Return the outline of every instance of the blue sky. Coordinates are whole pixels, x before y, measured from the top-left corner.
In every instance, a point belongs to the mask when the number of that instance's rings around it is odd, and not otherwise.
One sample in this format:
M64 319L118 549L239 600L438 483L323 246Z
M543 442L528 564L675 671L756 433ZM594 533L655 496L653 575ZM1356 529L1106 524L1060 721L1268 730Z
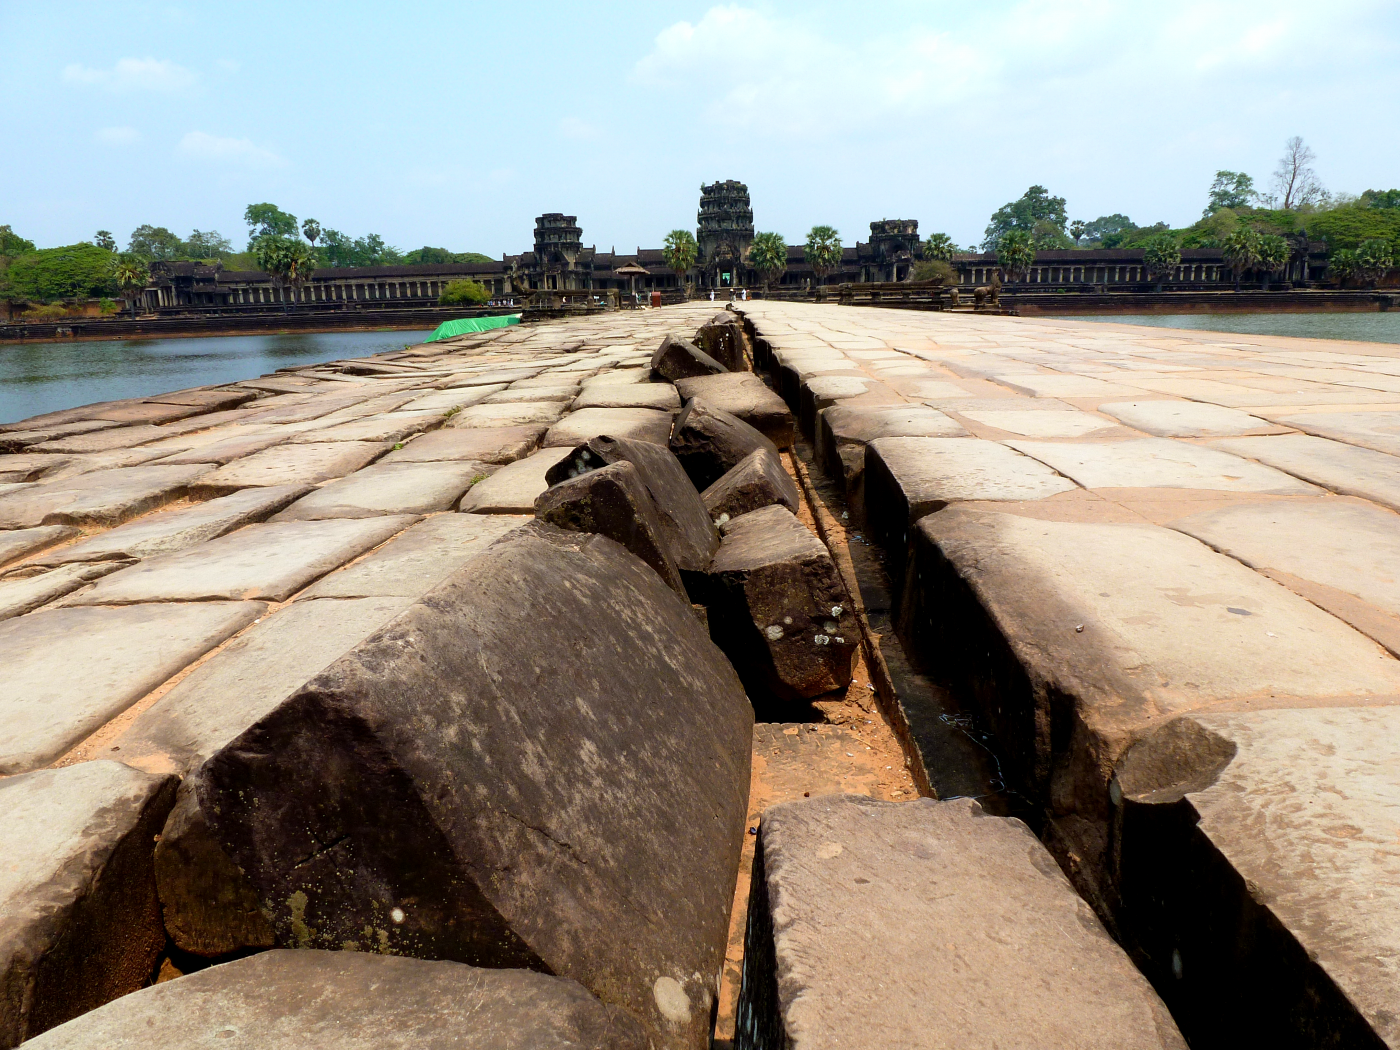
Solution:
M875 218L917 217L922 232L947 231L961 245L978 240L992 210L1039 182L1065 198L1074 219L1122 211L1138 222L1188 223L1198 216L1216 168L1243 169L1266 181L1287 137L1301 134L1317 153L1317 173L1333 191L1400 186L1400 139L1384 114L1400 92L1400 4L1378 0L1136 3L1081 0L1027 3L655 4L214 3L36 4L0 0L0 35L7 43L0 88L7 101L0 220L44 246L70 243L109 228L122 244L139 223L220 231L242 247L244 205L265 200L355 236L375 231L403 250L427 244L496 255L529 247L533 217L548 210L577 214L586 242L626 250L658 246L669 228L694 226L700 182L734 177L750 184L757 226L800 241L813 223L830 223L852 244Z

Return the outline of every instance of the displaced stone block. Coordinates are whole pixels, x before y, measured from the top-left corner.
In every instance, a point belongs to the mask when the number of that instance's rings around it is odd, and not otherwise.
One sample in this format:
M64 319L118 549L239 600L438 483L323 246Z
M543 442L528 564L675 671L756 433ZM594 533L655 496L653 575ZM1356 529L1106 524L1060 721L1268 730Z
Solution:
M697 489L702 492L754 451L765 449L777 456L775 444L753 427L728 412L711 407L701 398L696 397L687 402L672 429L670 448L679 460Z
M165 942L154 879L151 847L173 802L175 778L147 774L111 761L96 761L56 770L42 770L0 780L0 857L0 913L5 917L0 939L0 1046L12 1047L85 1012L146 985Z
M452 962L437 962L347 952L272 951L207 969L145 989L77 1019L33 1042L33 1050L101 1050L141 1046L156 1050L195 1050L223 1037L263 1050L386 1050L390 1047L442 1050L648 1050L647 1032L622 1010L602 1004L574 981L529 971L480 969Z
M670 412L678 411L681 406L681 399L676 387L668 383L648 383L607 386L595 388L579 395L573 402L572 407L575 411L587 408L645 408Z
M695 343L700 350L732 372L749 371L742 322L737 314L721 312L697 330Z
M459 511L482 514L533 514L535 500L548 486L546 475L550 468L568 456L571 450L561 447L542 449L526 457L508 464L485 480L474 485L461 500Z
M339 441L308 444L277 445L229 463L202 476L190 489L194 495L205 498L226 494L241 488L260 486L308 485L353 473L381 456L391 446L381 442Z
M639 1018L658 1047L706 1046L715 979L721 964L746 808L752 714L739 682L686 606L650 569L609 539L569 533L536 522L502 539L219 751L196 771L198 801L219 841L270 909L279 945L365 949L504 966L548 967Z
M763 814L754 869L736 1045L744 1050L775 1046L883 1050L891 1047L926 1048L1074 1047L1086 1050L1185 1050L1186 1045L1163 1002L1060 872L1053 857L1020 820L985 815L974 800L883 802L857 795L829 795L771 806ZM953 964L939 967L939 979L930 983L927 970L930 947Z
M515 427L490 427L459 429L446 428L421 435L384 457L383 463L419 462L463 460L502 465L520 459L534 451L547 429L543 424Z
M547 488L536 500L535 515L539 519L567 531L600 534L617 542L652 567L671 588L688 601L685 588L652 499L633 464L624 460L590 470Z
M190 484L209 469L209 464L177 466L150 465L101 470L62 480L48 480L0 495L0 529L21 529L44 525L115 525L185 495Z
M843 583L827 548L786 508L775 504L728 521L710 571L711 631L751 690L762 688L785 700L808 699L849 685L860 632Z
M790 447L795 439L795 427L792 413L784 400L764 383L760 377L750 372L737 372L728 374L694 377L677 381L676 389L685 401L700 396L709 407L730 413L756 429L781 449Z
M571 413L550 428L542 443L544 447L575 446L600 435L650 442L665 446L671 430L673 416L671 412L640 408L583 408Z
M784 468L779 458L766 449L757 449L702 493L702 499L712 519L721 525L732 519L769 505L780 504L795 514L801 499L797 484Z
M727 367L704 352L691 341L667 334L653 355L650 363L653 375L674 382L687 377L714 374L728 371Z
M719 543L719 535L698 493L678 460L664 445L610 436L596 437L574 449L547 472L546 480L552 485L610 463L629 462L637 469L639 478L651 497L667 539L668 548L683 574L705 573Z
M865 446L876 439L886 437L967 437L966 429L942 412L919 405L865 406L832 405L819 413L816 439L823 468L827 473L843 482L848 498L859 505L865 464Z
M391 514L421 514L450 510L475 481L483 480L497 469L470 462L439 461L413 463L375 464L313 490L276 515L275 521L319 520L333 518L360 518Z

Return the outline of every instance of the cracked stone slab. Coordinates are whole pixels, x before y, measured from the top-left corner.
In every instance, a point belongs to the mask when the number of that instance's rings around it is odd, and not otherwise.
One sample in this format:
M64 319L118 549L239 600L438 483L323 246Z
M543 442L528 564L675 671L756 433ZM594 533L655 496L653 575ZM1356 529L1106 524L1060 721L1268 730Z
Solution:
M1370 412L1302 413L1279 417L1279 422L1308 433L1395 456L1400 456L1400 412L1383 412Z
M420 514L450 510L476 480L483 480L498 468L468 461L438 461L434 462L378 463L316 488L276 515L275 521L314 520L332 518L363 518L387 514Z
M454 962L427 961L356 953L285 950L266 952L149 987L73 1021L33 1042L33 1050L96 1050L143 1046L169 1050L196 1050L225 1035L263 1050L386 1050L397 1047L431 1050L645 1050L650 1045L645 1030L621 1010L602 1004L574 981L524 970L481 969Z
M1276 470L1209 447L1163 438L1147 438L1118 442L1055 443L1012 440L1005 444L1050 466L1086 488L1174 488L1282 494L1316 494L1316 487Z
M884 802L856 795L829 795L771 806L761 817L738 1022L742 1045L883 1050L888 1047L932 1048L1074 1047L1080 1050L1185 1050L1186 1045L1164 1004L1061 873L1053 857L1020 820L985 815L973 800ZM957 964L942 968L939 981L929 983L920 961L932 945Z
M291 444L338 441L398 442L422 431L436 428L444 421L445 412L431 411L408 412L392 411L305 432L289 439Z
M1046 411L1042 412L1010 411L999 412L970 410L959 414L978 423L1024 437L1041 438L1069 438L1078 437L1116 426L1115 422L1084 412Z
M414 517L401 515L353 519L270 522L245 526L237 531L179 551L157 555L107 577L88 590L67 600L70 604L99 605L170 601L201 602L220 599L283 601L314 580L381 543L414 522Z
M1195 437L1228 436L1255 433L1281 433L1283 429L1266 420L1236 409L1202 402L1171 400L1128 401L1100 405L1099 410L1134 428L1159 437Z
M550 468L570 455L573 449L563 446L543 449L506 465L488 478L472 487L461 500L459 511L483 514L500 514L533 515L535 500L548 486L546 474Z
M37 771L0 780L0 856L0 911L5 917L4 935L0 937L0 971L7 975L0 993L0 1044L11 1047L145 985L166 941L156 897L151 845L174 799L174 778L147 774L105 759L56 770Z
M1212 442L1213 446L1234 454L1253 459L1338 493L1366 498L1400 511L1400 458L1335 440L1302 434L1287 434L1278 436L1233 438Z
M80 530L73 526L61 525L52 525L23 529L0 531L0 565L14 561L80 534Z
M459 429L445 428L421 435L385 456L381 463L396 463L464 460L495 464L511 463L535 450L547 429L543 424L517 427L491 427Z
M234 461L204 475L192 489L199 495L210 496L223 495L241 488L263 486L308 485L353 473L382 455L391 446L382 442L345 441L275 446Z
M0 621L27 613L69 593L89 582L99 578L121 567L123 563L91 563L64 566L32 575L12 575L0 579Z
M645 441L665 446L674 418L670 412L641 408L583 408L572 412L550 427L542 442L543 447L575 446L600 436Z
M451 428L477 428L518 427L542 424L551 425L563 416L568 406L566 402L544 401L529 402L508 404L493 404L483 403L471 406L453 415L445 425Z
M0 623L0 666L6 667L6 689L0 692L0 719L7 731L0 743L0 774L23 773L51 762L121 711L257 618L266 607L258 602L206 602L189 604L151 604L112 608L69 608L41 610Z
M168 466L155 464L94 471L76 477L42 481L18 491L0 494L0 529L18 529L44 525L115 525L183 496L194 481L209 470L210 464Z
M790 447L795 439L795 425L792 412L785 401L752 372L733 372L711 376L700 376L683 379L676 383L676 389L684 400L700 397L708 404L737 417L763 434L780 449Z
M577 396L571 407L575 411L587 408L644 408L665 411L679 411L682 402L676 387L668 383L649 383L595 388Z

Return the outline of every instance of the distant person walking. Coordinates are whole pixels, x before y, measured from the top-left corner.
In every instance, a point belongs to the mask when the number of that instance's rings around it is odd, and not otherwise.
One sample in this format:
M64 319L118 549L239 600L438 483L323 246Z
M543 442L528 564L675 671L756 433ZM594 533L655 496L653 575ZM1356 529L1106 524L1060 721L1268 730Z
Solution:
M715 294L713 288L709 292L709 300L714 303L715 300Z

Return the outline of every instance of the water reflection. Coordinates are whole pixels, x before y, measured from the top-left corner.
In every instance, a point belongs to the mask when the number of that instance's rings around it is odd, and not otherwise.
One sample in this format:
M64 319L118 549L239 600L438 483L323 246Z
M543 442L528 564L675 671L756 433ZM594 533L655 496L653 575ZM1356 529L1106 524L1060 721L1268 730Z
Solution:
M373 331L369 332L289 333L268 335L18 344L0 347L0 422L9 422L47 412L100 401L148 396L184 388L248 379L280 368L384 352L422 341L430 331Z

